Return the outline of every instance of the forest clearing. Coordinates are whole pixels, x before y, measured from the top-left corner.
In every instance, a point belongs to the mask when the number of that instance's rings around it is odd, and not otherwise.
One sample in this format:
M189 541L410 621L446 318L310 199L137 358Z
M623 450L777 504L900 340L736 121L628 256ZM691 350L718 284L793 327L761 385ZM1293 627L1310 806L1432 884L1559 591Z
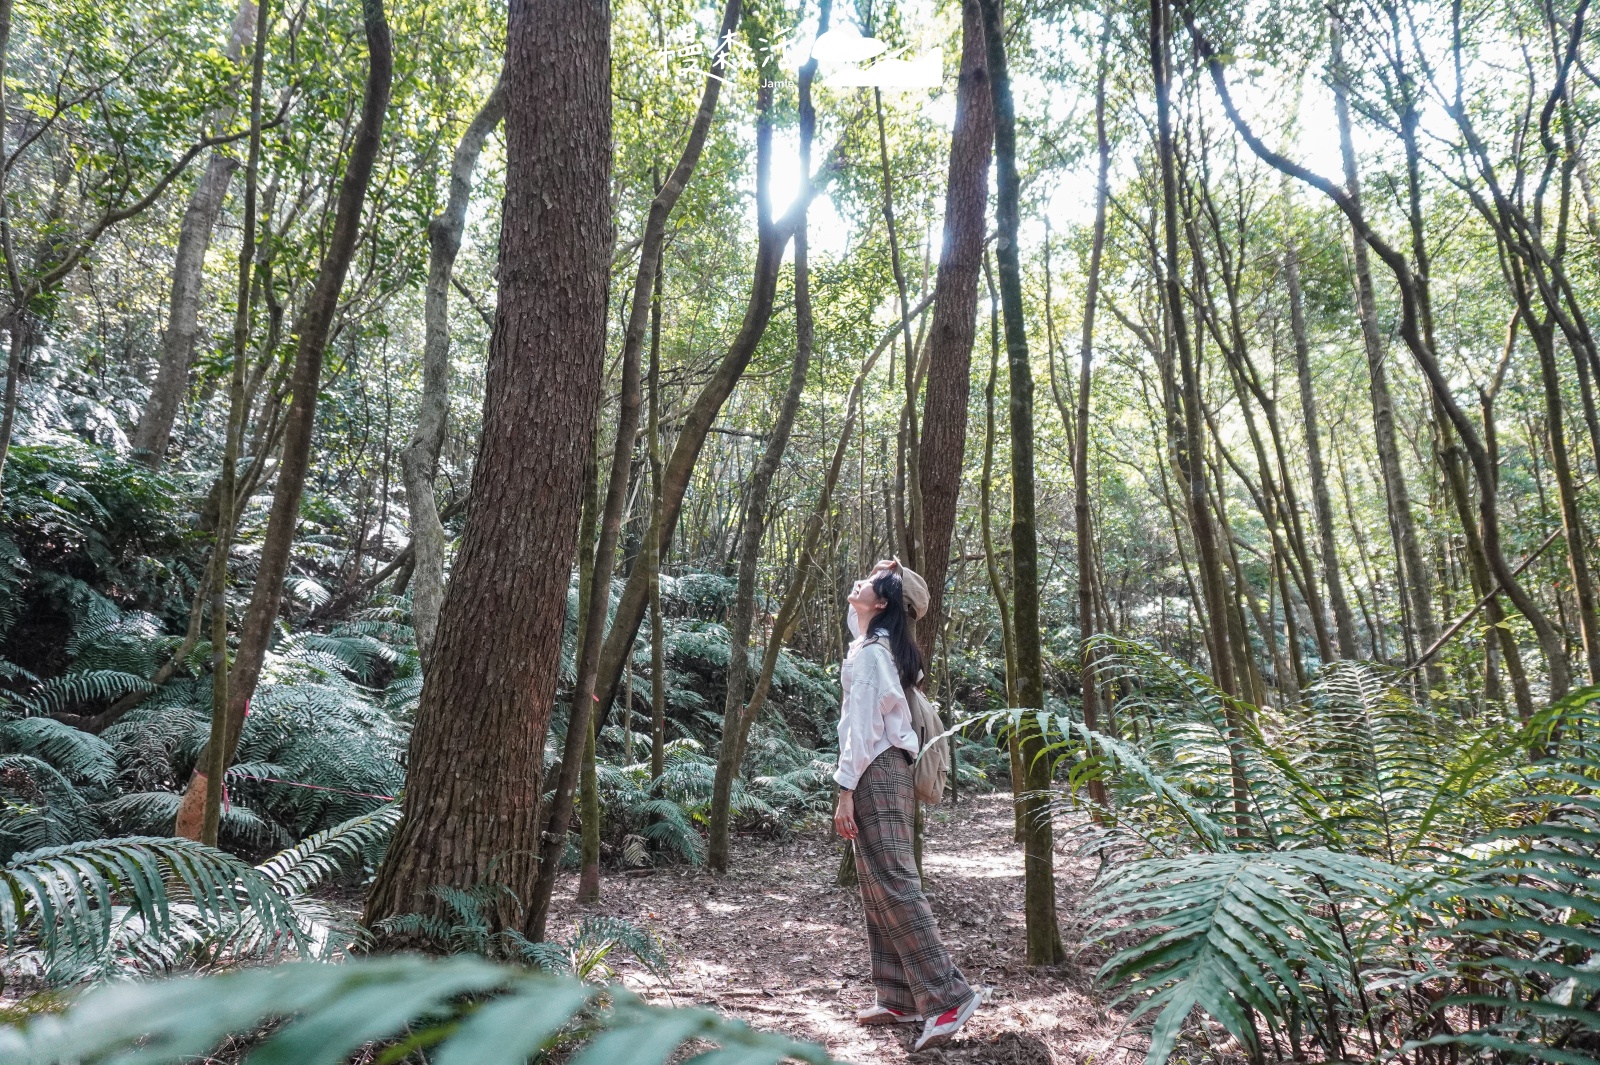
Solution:
M1579 0L0 0L0 1065L761 1065L891 1061L1039 1065L1600 1065L1600 204L1588 147L1600 128L1600 16Z

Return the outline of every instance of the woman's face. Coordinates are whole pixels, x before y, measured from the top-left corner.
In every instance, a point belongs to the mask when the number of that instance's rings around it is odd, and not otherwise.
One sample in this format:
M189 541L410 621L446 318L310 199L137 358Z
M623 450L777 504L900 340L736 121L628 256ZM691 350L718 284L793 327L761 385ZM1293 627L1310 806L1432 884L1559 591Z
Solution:
M886 601L880 597L872 579L876 573L856 581L847 600L856 613L863 625L886 606Z

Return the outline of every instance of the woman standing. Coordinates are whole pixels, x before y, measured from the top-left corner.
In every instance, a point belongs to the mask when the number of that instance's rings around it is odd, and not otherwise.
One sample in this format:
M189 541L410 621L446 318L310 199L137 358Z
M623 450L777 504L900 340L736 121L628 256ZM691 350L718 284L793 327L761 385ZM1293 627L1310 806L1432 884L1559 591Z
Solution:
M876 1004L856 1014L860 1024L922 1023L914 1051L947 1042L975 1011L980 1001L943 945L914 862L915 799L912 764L920 746L905 692L922 680L922 655L911 633L911 624L929 605L926 581L896 561L881 562L851 589L848 624L855 638L841 667L843 701L838 729L840 756L835 778L841 789L834 823L841 837L852 840L866 920Z

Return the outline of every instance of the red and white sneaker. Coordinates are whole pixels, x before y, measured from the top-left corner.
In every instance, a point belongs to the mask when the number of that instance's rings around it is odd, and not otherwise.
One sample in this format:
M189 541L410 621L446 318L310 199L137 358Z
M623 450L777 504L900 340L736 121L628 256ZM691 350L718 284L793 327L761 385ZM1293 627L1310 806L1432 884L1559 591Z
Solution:
M923 1032L914 1045L913 1051L917 1052L929 1047L947 1043L960 1028L973 1016L981 1002L981 995L975 990L960 1007L952 1007L936 1017L928 1018L925 1022Z
M924 1018L919 1014L903 1012L875 1004L873 1006L856 1012L856 1020L861 1025L888 1025L921 1022Z

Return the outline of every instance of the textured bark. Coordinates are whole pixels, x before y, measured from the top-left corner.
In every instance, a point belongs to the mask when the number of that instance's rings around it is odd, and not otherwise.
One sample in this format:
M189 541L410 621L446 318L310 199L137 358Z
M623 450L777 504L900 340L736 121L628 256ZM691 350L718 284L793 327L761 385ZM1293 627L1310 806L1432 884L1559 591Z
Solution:
M449 409L450 353L449 295L454 263L460 248L476 164L489 134L498 126L505 113L505 90L499 82L468 125L452 156L446 208L428 224L429 268L424 295L424 342L421 389L415 433L399 455L412 531L413 568L411 577L413 629L424 668L429 667L444 591L445 532L435 498L435 471L446 432Z
M1285 273L1290 305L1296 370L1314 509L1318 528L1325 584L1334 616L1340 657L1353 660L1358 654L1354 621L1340 573L1331 502L1322 454L1313 379L1311 372L1297 249L1291 238L1286 247L1284 257ZM1293 609L1285 587L1284 608L1287 617Z
M1000 0L981 0L991 86L997 178L997 268L1009 367L1012 494L1013 615L1017 672L1015 693L1018 707L1044 709L1044 698L1034 488L1033 384L1024 313L1018 244L1020 179L1017 168L1014 102L1009 81ZM1024 906L1029 965L1057 965L1064 957L1056 911L1052 820L1049 812L1050 760L1044 756L1044 738L1035 717L1026 716L1019 738L1028 792L1024 799Z
M580 760L575 743L583 742L594 708L598 663L616 547L622 524L642 403L640 360L668 219L696 167L714 115L729 49L721 49L708 75L690 135L674 169L651 203L642 241L621 358L621 381L618 424L595 557L588 615L582 618L584 655L578 663L574 706L541 852L539 876L532 902L532 939L541 940L567 834ZM718 41L728 40L740 20L740 0L728 0Z
M196 338L204 261L218 216L237 161L222 151L212 153L192 192L180 225L174 260L167 319L155 380L131 441L135 456L155 469L164 462L172 427L188 390L188 378ZM237 63L258 19L253 0L242 0L233 22L225 55ZM232 120L233 108L225 108L213 116L217 125L226 125Z
M543 745L554 699L583 476L599 403L606 328L606 293L614 231L611 207L610 5L606 0L513 0L509 10L505 69L507 172L499 266L500 294L486 377L484 418L464 536L442 607L432 670L427 674L410 745L402 820L367 900L366 925L399 913L434 911L433 886L470 887L491 873L524 900L532 900L539 840Z
M708 866L713 873L726 873L728 864L732 787L740 769L735 757L742 754L740 727L748 682L748 657L760 547L767 516L770 489L788 444L805 385L813 347L814 327L810 294L806 220L802 218L795 234L794 291L796 321L796 349L787 386L761 456L750 475L738 549L738 570L734 600L729 611L730 655L721 738L718 747L709 820ZM802 182L809 178L815 122L810 90L816 69L816 60L809 60L799 71L799 155ZM821 0L818 36L828 30L832 0ZM771 91L763 88L764 95L758 102L758 121L766 123Z
M253 592L239 634L235 661L229 675L228 714L220 763L212 753L209 740L196 765L230 765L242 727L244 714L256 687L282 603L283 589L309 463L322 362L343 283L355 250L365 197L377 157L394 69L390 33L381 0L363 0L362 6L369 57L361 114L340 188L329 242L295 334L299 339L290 382L291 402L285 424L281 456ZM192 777L177 818L176 835L197 839L202 827L205 773Z
M944 215L943 244L935 281L933 315L925 351L926 377L920 445L922 537L921 573L929 584L929 625L944 625L944 592L962 475L970 390L971 356L975 340L978 280L982 264L993 135L993 114L979 0L964 0L962 7L962 59L956 95L956 115L951 141Z

